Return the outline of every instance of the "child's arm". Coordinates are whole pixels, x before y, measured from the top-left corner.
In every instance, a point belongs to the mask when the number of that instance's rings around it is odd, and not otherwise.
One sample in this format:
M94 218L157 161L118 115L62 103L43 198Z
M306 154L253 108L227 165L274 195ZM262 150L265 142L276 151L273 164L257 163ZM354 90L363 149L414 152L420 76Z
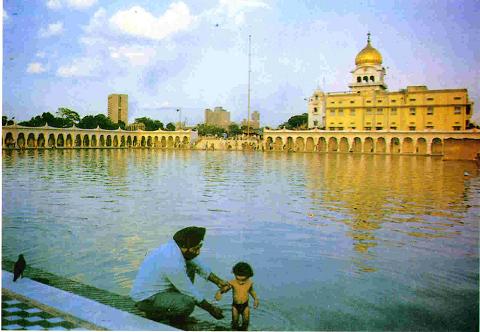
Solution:
M253 298L254 300L254 308L256 309L259 305L259 300L257 295L253 287L253 282L249 290L249 292Z
M227 284L227 285L221 288L217 291L215 295L215 299L218 301L221 300L223 294L229 291L232 287L230 284Z

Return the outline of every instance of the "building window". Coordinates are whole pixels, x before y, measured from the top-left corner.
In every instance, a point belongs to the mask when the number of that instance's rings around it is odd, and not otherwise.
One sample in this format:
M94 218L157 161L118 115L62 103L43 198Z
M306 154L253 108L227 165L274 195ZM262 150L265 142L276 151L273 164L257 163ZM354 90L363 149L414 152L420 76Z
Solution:
M343 116L343 109L339 109L338 112L338 114L339 116Z
M357 127L354 126L350 127L350 129L355 130L356 128Z
M343 132L344 128L345 127L338 127L338 130L342 130Z
M427 111L427 115L433 115L434 114L434 110L433 107L428 107Z
M369 100L367 100L366 103L371 103L371 101Z
M315 100L318 100L318 95L315 95Z
M351 116L355 116L355 110L354 109L350 109L350 114Z
M426 99L429 101L433 101L434 99L430 97Z
M409 101L414 102L412 101L416 101L416 99L412 98L413 99L409 99Z
M314 122L313 120L313 125L316 126L318 126L318 122L316 119Z
M367 108L367 114L372 114L372 112L371 108Z
M454 100L461 100L461 97L454 97Z
M414 126L409 126L409 130L411 131L415 131L416 129L416 127Z
M363 79L364 82L368 82L368 76L364 76Z
M398 128L395 126L391 126L390 128L391 130L395 130Z
M364 128L366 131L370 131L371 129L371 127L366 127Z
M459 106L455 106L454 114L461 114L461 107Z
M371 82L375 82L375 80L374 76L370 76L370 80Z
M414 108L410 108L410 115L416 115L416 109Z
M378 108L377 111L377 115L382 115L383 113L383 109L382 108Z
M349 102L352 104L355 102L353 100Z
M383 130L383 127L376 127L376 130Z
M391 108L390 114L393 115L397 115L397 108Z
M313 111L315 113L319 112L318 111L317 107L315 107Z
M357 83L361 83L362 79L359 75L357 78Z
M392 122L392 125L395 125L396 123L397 122Z
M460 131L461 130L461 126L453 126L453 130L456 131Z
M333 131L334 129L335 131L335 127L329 127L329 130Z
M428 125L427 124L426 129L434 129L434 126Z
M370 125L372 123L370 122L366 122L367 125Z
M335 110L330 110L330 114L331 116L335 116Z
M391 102L394 103L397 101L394 99L392 99Z
M382 100L378 100L377 103L382 103L383 101Z

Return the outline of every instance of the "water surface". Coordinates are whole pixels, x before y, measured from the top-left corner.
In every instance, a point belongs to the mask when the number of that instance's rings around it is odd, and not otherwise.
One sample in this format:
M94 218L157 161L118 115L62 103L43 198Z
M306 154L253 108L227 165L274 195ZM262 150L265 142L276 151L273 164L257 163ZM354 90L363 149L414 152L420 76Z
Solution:
M254 283L261 301L259 310L252 310L251 330L478 330L478 299L479 279L478 246L480 211L480 178L473 162L447 162L431 157L337 154L312 154L203 151L113 150L48 150L44 151L3 151L2 246L4 258L16 260L18 253L24 253L29 264L47 271L122 295L128 294L139 265L147 252L169 239L176 230L189 225L205 226L208 230L202 256L220 276L232 278L231 267L240 260L248 261L254 268ZM208 299L213 300L216 287L198 279L198 284ZM194 314L199 320L214 320L199 308ZM232 295L226 294L219 304L228 311ZM221 324L228 325L230 315L226 311L226 318Z

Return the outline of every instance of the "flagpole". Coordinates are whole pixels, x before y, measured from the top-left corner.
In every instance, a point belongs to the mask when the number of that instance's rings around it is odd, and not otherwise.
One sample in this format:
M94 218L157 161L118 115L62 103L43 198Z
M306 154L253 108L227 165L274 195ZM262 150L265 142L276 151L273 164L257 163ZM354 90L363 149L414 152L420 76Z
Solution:
M248 72L248 108L247 127L247 139L249 138L250 128L249 126L250 122L250 96L251 90L250 86L251 70L251 35L249 35L249 58L248 67L249 65Z

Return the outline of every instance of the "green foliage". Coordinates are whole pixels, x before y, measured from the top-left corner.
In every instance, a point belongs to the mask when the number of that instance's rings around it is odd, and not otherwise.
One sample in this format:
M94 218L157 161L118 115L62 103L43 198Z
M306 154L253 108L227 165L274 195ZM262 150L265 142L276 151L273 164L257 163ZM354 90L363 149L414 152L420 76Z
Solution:
M83 117L80 121L77 126L80 128L87 129L93 129L97 128L97 126L101 128L102 129L113 130L118 129L120 125L118 124L113 123L110 118L109 118L103 114L99 114L94 116L90 115ZM122 121L121 124L125 125Z
M239 126L239 125L235 123L231 123L228 128L228 132L229 136L233 136L240 135L242 134L242 130Z
M58 112L57 113L60 117L65 119L71 123L71 124L75 123L76 124L80 121L80 117L78 113L74 111L67 108L58 108Z
M288 121L280 125L279 128L284 128L292 130L299 129L306 129L308 126L308 115L307 113L303 113L303 114L290 117Z
M9 120L7 116L2 116L2 126L9 125L13 125L14 123L13 118Z
M60 117L56 117L49 112L44 112L41 116L37 116L33 117L28 121L24 121L19 123L19 125L26 126L35 127L39 127L44 126L47 124L52 127L62 128L71 127L73 123L69 120L65 118Z
M164 125L161 121L157 120L154 120L147 117L142 117L140 118L136 118L135 121L137 123L141 123L145 124L145 130L148 131L154 131L160 129L160 130L164 130Z
M223 128L212 125L206 124L198 124L197 127L198 134L201 136L216 136L214 135L220 136L224 133L227 132Z
M169 122L166 126L166 130L169 131L175 131L176 128L174 124L170 122L170 124Z

